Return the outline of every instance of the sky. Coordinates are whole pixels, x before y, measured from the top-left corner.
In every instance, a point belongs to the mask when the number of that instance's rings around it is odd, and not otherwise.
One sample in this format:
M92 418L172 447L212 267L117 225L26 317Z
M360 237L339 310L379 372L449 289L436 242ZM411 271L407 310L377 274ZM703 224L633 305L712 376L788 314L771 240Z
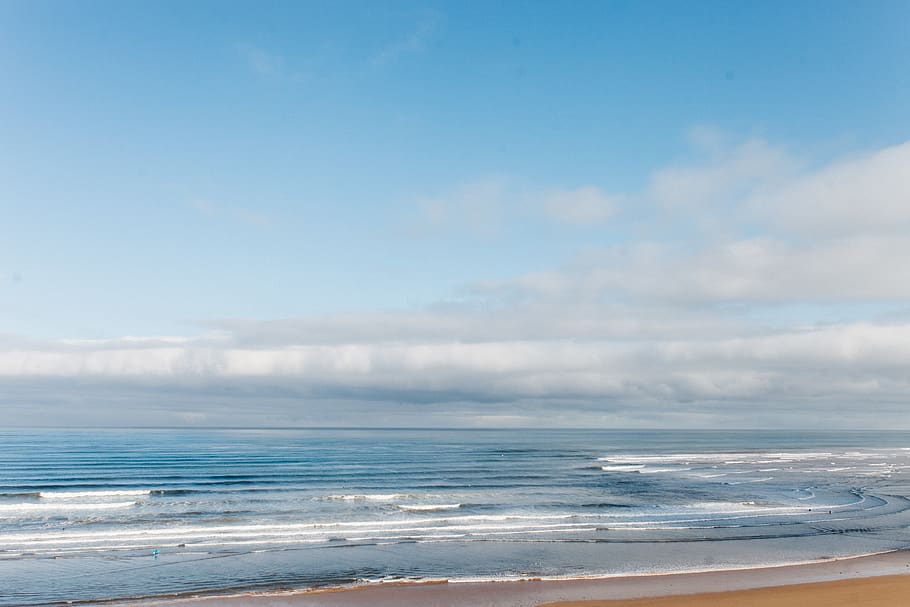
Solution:
M58 2L0 1L0 425L126 426L669 427L910 428L910 2L888 2L219 2Z

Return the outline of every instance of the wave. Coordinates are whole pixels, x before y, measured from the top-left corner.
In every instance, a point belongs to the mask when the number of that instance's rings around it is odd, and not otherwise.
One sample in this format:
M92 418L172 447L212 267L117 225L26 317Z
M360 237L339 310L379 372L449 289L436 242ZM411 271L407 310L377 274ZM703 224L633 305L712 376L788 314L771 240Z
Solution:
M718 502L712 501L702 502L698 502L686 505L681 508L682 512L695 511L716 514L729 514L733 513L737 514L753 512L770 513L797 513L805 510L801 506L789 505L763 505L751 500L750 501L730 502Z
M127 508L138 504L134 501L129 501L125 502L87 503L29 503L7 504L0 504L0 513L17 512L40 512L49 511L58 512L81 511L105 510L112 509Z
M0 493L0 499L6 499L4 500L15 499L34 499L40 497L40 492L8 492L6 493Z
M795 463L805 461L840 459L855 459L860 454L853 452L846 452L842 453L797 451L787 452L714 452L692 453L652 454L619 454L597 458L602 461L612 464L642 464L646 465L661 464L719 464L726 465Z
M445 516L414 518L410 517L390 520L333 521L297 523L215 525L187 525L182 527L130 529L120 529L113 531L92 531L74 532L42 531L40 535L29 533L10 533L3 536L4 541L25 540L31 541L40 537L49 541L78 537L136 537L151 538L161 536L180 536L188 534L221 534L225 533L262 534L291 534L304 532L308 530L334 530L346 528L389 528L412 527L416 525L439 524L440 526L463 525L469 523L483 524L498 523L508 523L537 524L541 521L552 521L593 518L593 515L571 514L548 514L534 515L512 514L500 514L498 515L477 515Z
M463 505L459 503L455 504L438 504L416 505L405 505L399 504L397 507L402 510L412 512L429 512L451 510L463 507Z
M288 530L263 529L252 531L228 531L216 533L204 528L191 528L162 530L158 533L126 534L114 532L58 534L61 537L48 537L42 534L17 534L5 540L5 549L25 549L35 553L47 552L52 553L119 550L152 547L198 548L204 546L311 543L365 540L369 539L406 540L417 538L438 539L458 535L478 538L508 535L590 531L596 530L591 523L575 523L463 524L440 527L422 525L420 520L410 524L402 523L393 527L374 525L363 527L316 528Z
M660 473L679 472L691 470L691 468L663 468L657 467L653 468L643 467L636 471L641 474L653 474Z
M738 485L745 484L766 482L774 479L771 477L765 477L763 478L747 479L739 481L730 481L725 484L732 485Z
M185 495L189 494L200 493L200 490L194 489L161 489L157 490L151 490L149 495Z
M740 502L697 502L671 509L653 508L607 515L574 513L543 515L516 514L444 516L409 516L388 520L330 521L304 523L216 525L193 525L174 527L153 526L139 529L72 529L52 531L47 530L5 534L3 538L5 551L21 551L30 555L64 555L82 553L109 553L157 548L177 550L223 546L276 546L334 544L338 542L376 542L519 541L544 541L531 539L542 534L561 536L546 541L616 541L588 534L612 531L648 531L782 526L781 522L760 523L744 521L767 517L788 517L807 513L807 508L744 501ZM463 504L428 504L418 508L458 508ZM841 511L863 501L862 496L858 502L830 507ZM28 504L47 508L50 504ZM656 541L672 541L664 537Z
M341 494L339 495L331 495L315 498L316 500L343 501L371 501L386 502L407 499L415 499L419 496L408 494Z
M40 492L39 497L46 500L62 500L86 498L133 497L147 496L151 494L152 490L99 490L97 491L64 491Z

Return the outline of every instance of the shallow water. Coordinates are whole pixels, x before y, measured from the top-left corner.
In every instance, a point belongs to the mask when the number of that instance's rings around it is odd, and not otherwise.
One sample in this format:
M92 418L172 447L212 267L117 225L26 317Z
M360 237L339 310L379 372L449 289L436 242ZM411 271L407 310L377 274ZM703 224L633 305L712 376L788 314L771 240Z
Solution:
M868 553L910 546L910 436L906 433L860 432L849 433L636 431L333 430L163 430L11 431L0 433L0 605L25 605L204 592L295 588L397 579L471 579L599 575L757 566Z

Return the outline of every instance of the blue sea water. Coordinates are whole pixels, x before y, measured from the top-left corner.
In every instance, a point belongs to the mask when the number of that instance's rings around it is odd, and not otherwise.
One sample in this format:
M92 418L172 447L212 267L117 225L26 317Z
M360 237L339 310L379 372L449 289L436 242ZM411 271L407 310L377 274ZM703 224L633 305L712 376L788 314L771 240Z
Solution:
M0 605L40 605L219 592L265 591L388 581L443 579L456 580L609 575L746 567L834 558L910 547L910 434L898 432L483 430L355 430L351 429L199 430L137 430L10 430L0 432Z

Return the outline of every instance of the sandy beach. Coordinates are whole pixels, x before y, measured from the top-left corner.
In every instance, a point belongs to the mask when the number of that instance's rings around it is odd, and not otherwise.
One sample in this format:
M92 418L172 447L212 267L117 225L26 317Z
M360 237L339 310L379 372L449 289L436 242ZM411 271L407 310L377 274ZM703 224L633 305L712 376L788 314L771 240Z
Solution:
M701 606L722 607L849 607L868 605L896 607L906 605L910 591L910 575L898 575L837 581L715 593L621 600L569 601L544 604L540 607L695 607Z
M482 605L492 607L604 607L692 607L699 605L768 607L813 607L849 605L903 606L910 595L910 551L897 551L877 555L807 564L751 569L590 579L410 584L391 584L333 590L198 597L142 602L145 607L388 607L404 605L427 607L465 607Z

